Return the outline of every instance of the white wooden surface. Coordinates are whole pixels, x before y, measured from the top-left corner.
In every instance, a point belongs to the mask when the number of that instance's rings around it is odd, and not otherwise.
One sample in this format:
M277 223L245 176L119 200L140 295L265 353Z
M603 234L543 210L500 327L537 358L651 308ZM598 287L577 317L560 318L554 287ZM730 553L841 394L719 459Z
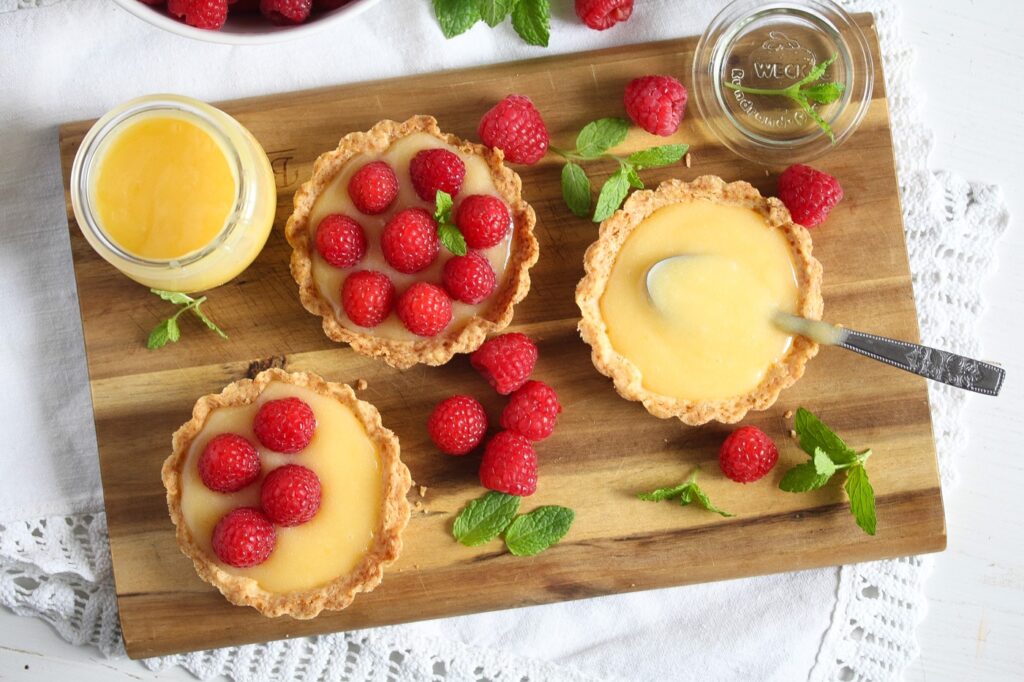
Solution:
M949 549L938 557L928 588L931 609L919 632L922 654L906 673L910 682L930 680L1024 680L1024 528L1017 503L1024 489L1024 361L1020 350L1024 329L1024 198L1024 39L1024 4L1002 0L904 0L905 33L918 52L916 78L927 105L924 123L935 131L936 143L931 165L1002 186L1015 219L1000 246L1000 265L984 286L989 309L978 329L986 357L1004 362L1010 376L1000 399L972 398L968 405L969 449L959 462L960 484L946 494ZM96 651L66 644L41 621L14 616L0 608L0 679L97 681L104 680L193 679L180 669L157 676L135 661L105 661Z

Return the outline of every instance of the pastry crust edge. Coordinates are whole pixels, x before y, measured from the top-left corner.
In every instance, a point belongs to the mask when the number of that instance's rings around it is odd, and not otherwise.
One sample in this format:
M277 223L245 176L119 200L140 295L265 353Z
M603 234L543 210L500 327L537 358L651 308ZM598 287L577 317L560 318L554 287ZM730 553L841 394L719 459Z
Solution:
M822 266L812 255L812 240L806 228L794 222L785 206L776 198L763 196L749 183L741 181L728 183L716 176L701 176L690 182L669 179L654 190L637 191L631 195L622 208L601 224L598 239L588 247L584 259L585 274L576 288L576 301L582 316L578 328L582 339L592 347L592 363L603 374L611 378L618 393L628 400L641 402L648 412L660 418L676 418L689 425L700 425L714 420L725 423L737 423L751 410L765 410L775 403L781 392L802 377L807 362L817 354L819 347L815 341L796 335L788 352L770 367L761 383L752 391L736 397L702 401L681 399L656 393L643 386L641 372L636 365L613 348L600 309L600 301L621 245L641 222L656 210L665 206L701 199L753 209L764 216L770 228L780 230L786 238L794 258L800 296L797 313L811 319L821 319L823 307L821 292Z
M333 341L349 344L357 353L379 358L392 367L406 369L418 363L434 366L446 364L456 353L468 353L477 349L490 333L504 330L512 320L515 305L524 299L530 288L529 270L539 259L539 246L534 233L536 222L535 210L522 199L522 182L520 176L505 165L502 151L466 141L441 131L434 116L416 115L403 122L382 119L368 131L350 133L341 138L336 149L323 154L314 162L312 177L298 189L293 198L293 211L286 224L285 237L293 249L290 264L291 275L299 286L300 300L307 311L322 318L323 331ZM353 330L342 324L330 303L322 297L313 277L309 217L318 198L351 158L359 154L384 152L397 140L417 132L427 133L466 153L482 157L487 163L496 189L511 210L514 232L503 284L484 313L472 316L460 327L447 329L437 336L413 340L387 339Z
M180 427L172 437L173 452L164 462L161 475L167 494L167 504L180 549L191 560L200 578L216 587L230 603L242 606L251 606L265 616L272 617L287 615L297 619L311 619L324 610L340 610L346 608L359 592L369 592L382 582L384 568L398 559L402 546L401 535L410 517L410 508L406 497L412 483L408 468L401 462L399 441L393 432L383 426L379 411L371 404L358 399L350 386L326 381L318 375L305 372L291 373L275 368L260 373L253 379L243 379L229 384L218 394L203 395L195 404L191 419ZM354 570L320 587L283 593L275 593L262 589L254 579L234 574L221 567L199 547L185 521L181 507L182 473L192 443L214 410L225 407L251 404L273 380L309 389L320 395L334 398L353 412L379 450L384 490L380 520L372 546Z

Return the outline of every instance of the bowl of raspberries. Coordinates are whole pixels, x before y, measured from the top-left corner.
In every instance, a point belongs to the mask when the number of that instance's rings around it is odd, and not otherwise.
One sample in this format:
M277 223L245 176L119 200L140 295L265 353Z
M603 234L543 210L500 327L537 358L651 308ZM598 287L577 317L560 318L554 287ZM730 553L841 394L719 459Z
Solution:
M376 4L380 0L114 0L124 9L151 24L182 36L212 42L232 44L252 44L278 42L303 36L354 15Z

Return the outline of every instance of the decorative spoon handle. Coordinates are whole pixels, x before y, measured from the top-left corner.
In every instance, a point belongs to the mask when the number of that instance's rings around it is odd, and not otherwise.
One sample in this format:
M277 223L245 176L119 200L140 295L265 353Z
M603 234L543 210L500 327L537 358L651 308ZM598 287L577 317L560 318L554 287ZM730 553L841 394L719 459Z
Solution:
M1005 370L995 365L925 346L839 327L820 321L808 319L779 311L773 318L776 325L790 333L805 336L822 344L838 346L923 377L968 390L993 396L998 395L1005 377Z
M843 340L837 345L860 354L927 378L968 390L993 396L998 395L1005 377L1005 370L995 365L925 346L847 329Z

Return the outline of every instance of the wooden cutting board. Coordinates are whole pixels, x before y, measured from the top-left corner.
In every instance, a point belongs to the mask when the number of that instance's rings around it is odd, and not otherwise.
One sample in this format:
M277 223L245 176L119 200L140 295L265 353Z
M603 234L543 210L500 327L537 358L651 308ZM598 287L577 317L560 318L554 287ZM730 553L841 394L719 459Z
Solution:
M532 559L506 554L500 540L475 549L460 546L449 536L453 515L482 491L476 479L477 457L453 458L439 454L427 439L425 420L436 401L458 391L478 395L496 420L503 403L460 355L445 367L397 371L331 343L300 304L288 268L289 249L282 235L293 192L310 174L312 161L346 132L366 129L379 119L433 113L447 131L473 139L481 113L509 92L529 94L542 110L556 146L570 147L578 129L592 118L622 115L621 92L630 78L649 73L689 74L695 38L685 39L371 83L246 99L219 105L256 134L273 161L279 192L277 228L256 263L233 282L210 293L209 311L231 337L226 342L187 320L181 341L154 353L145 349L146 335L172 308L101 261L83 239L68 206L71 241L84 329L117 595L127 653L139 657L468 613L941 550L945 544L944 522L925 381L841 350L825 349L773 409L744 420L765 429L781 445L780 463L766 479L745 486L726 481L716 466L717 447L730 428L719 424L696 428L649 416L639 404L623 401L590 363L588 347L579 340L573 292L582 272L582 253L598 232L594 223L572 217L560 198L560 165L555 157L521 171L525 196L537 210L541 256L528 299L518 307L513 328L538 340L541 357L534 375L557 388L565 409L554 436L539 445L540 486L523 508L559 503L576 509L576 522L563 543ZM196 575L176 544L159 475L174 430L188 418L195 398L269 365L315 371L334 381L369 383L360 396L375 403L401 440L403 456L424 496L414 487L410 501L423 503L407 527L404 552L378 589L344 610L306 621L264 618L251 609L232 606ZM857 17L870 39L878 75L868 116L852 139L816 164L841 178L847 198L814 234L815 254L824 265L826 317L853 327L910 340L918 337L877 39L870 14ZM777 489L782 473L805 457L790 438L785 412L802 405L819 414L855 447L873 447L870 472L878 498L878 535L868 538L854 524L839 484L798 496ZM642 172L647 183L708 174L748 181L773 194L777 172L737 158L712 139L693 108L674 140L692 144L692 165ZM737 516L727 519L692 508L636 501L634 492L680 482L698 466L711 499ZM63 125L59 142L66 179L75 152L91 121ZM656 141L635 131L621 149L629 151ZM615 167L600 161L587 167L599 183Z

